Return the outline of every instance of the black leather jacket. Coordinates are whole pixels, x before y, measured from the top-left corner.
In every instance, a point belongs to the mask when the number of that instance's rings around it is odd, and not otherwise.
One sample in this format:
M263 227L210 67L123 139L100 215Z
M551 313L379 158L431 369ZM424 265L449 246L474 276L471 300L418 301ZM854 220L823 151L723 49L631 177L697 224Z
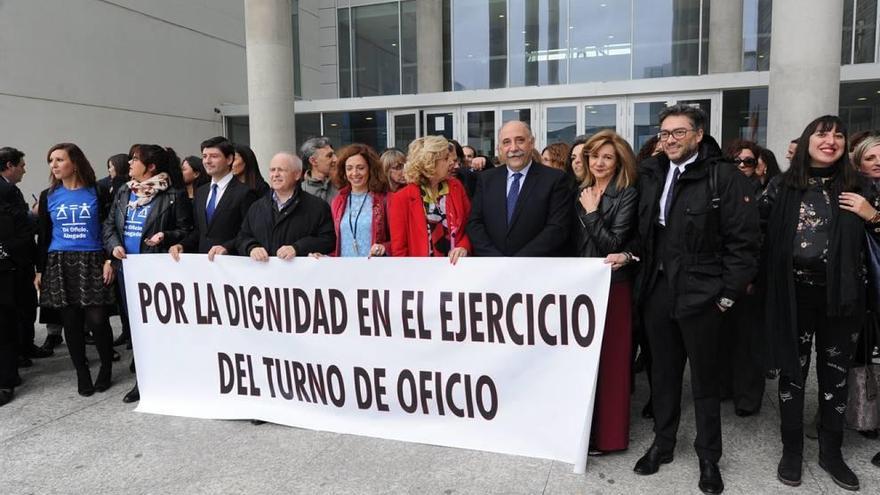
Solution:
M618 191L615 177L607 187L600 201L598 210L587 214L578 198L583 188L578 188L575 194L574 246L576 255L583 257L604 257L610 254L624 251L626 246L633 240L636 234L637 222L638 192L635 187L627 187ZM628 278L631 265L612 272L612 281L619 281Z
M169 247L180 242L192 229L192 209L184 191L169 189L157 194L152 200L152 207L144 225L140 249L140 253L154 253L167 252ZM111 255L114 248L118 246L124 246L123 239L124 226L131 189L125 184L115 192L109 213L103 224L103 241L106 252ZM144 242L158 232L164 232L164 239L158 246L149 246Z

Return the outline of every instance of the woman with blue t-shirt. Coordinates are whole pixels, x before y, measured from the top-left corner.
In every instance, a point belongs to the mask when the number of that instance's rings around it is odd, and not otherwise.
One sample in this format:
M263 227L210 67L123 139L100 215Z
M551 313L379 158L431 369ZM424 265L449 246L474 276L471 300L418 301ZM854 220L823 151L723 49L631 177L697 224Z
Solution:
M178 243L192 229L192 209L184 191L171 188L168 171L172 160L171 154L161 146L153 144L137 144L132 149L129 172L130 180L116 192L108 216L104 223L103 235L104 249L114 257L114 265L118 265L119 289L122 316L127 319L127 306L125 302L124 275L119 261L133 254L166 252L170 246ZM127 393L123 400L128 403L139 399L139 391L136 383L132 390Z
M103 322L106 318L106 306L116 303L112 286L114 270L104 253L102 241L102 220L106 215L109 202L109 191L97 185L94 170L79 147L71 143L61 143L51 147L46 158L51 171L49 188L40 194L37 272L34 283L40 294L40 306L60 310L69 352L77 373L79 395L90 396L96 390L102 392L110 388L112 369L112 330ZM84 328L86 324L92 329L101 364L97 378L93 384L85 353Z

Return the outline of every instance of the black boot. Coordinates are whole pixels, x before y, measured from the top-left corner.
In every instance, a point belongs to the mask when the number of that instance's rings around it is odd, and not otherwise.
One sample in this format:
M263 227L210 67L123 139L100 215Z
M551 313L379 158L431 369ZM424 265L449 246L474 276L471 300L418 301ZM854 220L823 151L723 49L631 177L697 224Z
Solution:
M820 426L819 431L819 443L820 449L819 460L819 464L831 477L838 486L847 490L856 491L860 488L858 479L854 472L847 466L842 457L841 450L843 435L840 431L836 432L824 430Z
M103 392L110 388L111 385L112 367L108 365L109 366L102 365L99 370L97 378L95 382L95 390L99 392Z
M803 446L803 428L791 430L782 430L781 434L783 445L783 454L778 466L777 475L779 481L788 486L799 486L802 480Z
M130 403L134 402L139 401L140 398L138 386L136 382L134 386L123 398L123 403Z
M86 366L78 368L77 367L78 390L79 395L86 397L93 395L95 391L89 368Z

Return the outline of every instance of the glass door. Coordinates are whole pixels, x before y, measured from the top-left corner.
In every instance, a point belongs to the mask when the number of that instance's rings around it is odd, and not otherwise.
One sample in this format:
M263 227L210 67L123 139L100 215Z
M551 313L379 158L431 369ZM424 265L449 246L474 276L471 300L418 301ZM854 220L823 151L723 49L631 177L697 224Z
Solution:
M455 109L430 109L422 111L422 125L423 135L439 135L443 136L447 139L456 139L456 130L455 128L459 109Z
M579 102L567 102L544 105L543 110L543 128L538 137L539 142L536 146L539 150L548 145L559 142L571 144L579 133L580 129L578 116L580 104Z
M388 146L392 148L396 148L406 153L410 143L420 135L420 123L417 110L389 111L388 128L388 136L390 137Z
M720 108L720 93L706 93L701 94L669 95L645 98L628 98L627 111L627 122L624 128L626 132L625 137L631 144L636 154L648 140L659 132L659 114L665 107L677 104L685 104L700 107L707 115L706 131L709 135L720 138L720 117L716 115Z
M496 130L496 115L495 108L466 108L462 110L464 117L464 125L465 133L464 138L461 144L473 147L478 155L492 156L495 152Z

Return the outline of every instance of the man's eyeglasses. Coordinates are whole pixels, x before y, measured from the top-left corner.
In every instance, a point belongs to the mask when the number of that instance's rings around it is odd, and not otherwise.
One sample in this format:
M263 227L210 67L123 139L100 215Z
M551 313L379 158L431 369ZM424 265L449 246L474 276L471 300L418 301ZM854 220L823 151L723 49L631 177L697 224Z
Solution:
M738 157L733 159L733 162L737 167L754 168L757 166L757 161L754 157L740 158Z
M688 132L693 131L693 129L681 128L677 128L670 131L665 130L661 130L657 135L658 139L662 141L667 141L670 135L677 140L684 138Z

